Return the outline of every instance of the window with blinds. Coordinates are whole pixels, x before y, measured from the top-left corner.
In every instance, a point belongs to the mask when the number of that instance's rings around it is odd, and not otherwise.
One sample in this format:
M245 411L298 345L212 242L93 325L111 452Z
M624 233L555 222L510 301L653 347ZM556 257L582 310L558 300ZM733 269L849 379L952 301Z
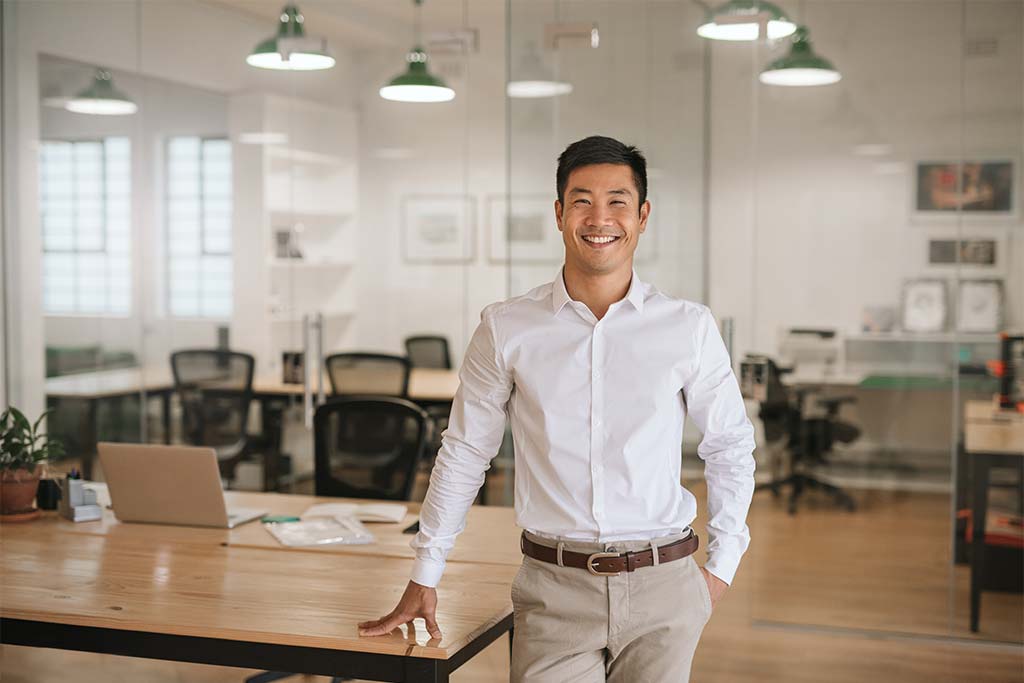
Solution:
M178 317L225 319L232 315L232 181L231 150L229 140L194 137L171 137L167 143L166 240L167 268L167 310L171 316Z
M124 137L110 137L99 140L70 141L66 140L45 140L40 143L39 188L43 260L43 307L46 315L85 314L128 316L131 311L132 288L131 265L131 209L130 140Z

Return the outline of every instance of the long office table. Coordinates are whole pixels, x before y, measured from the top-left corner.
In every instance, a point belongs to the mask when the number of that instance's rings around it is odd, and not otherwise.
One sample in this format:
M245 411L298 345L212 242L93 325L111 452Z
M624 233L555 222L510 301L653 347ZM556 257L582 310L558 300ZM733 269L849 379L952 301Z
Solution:
M357 623L385 614L396 604L406 585L413 561L403 524L370 526L381 542L373 546L341 546L328 550L306 552L263 543L268 534L255 521L232 531L119 523L108 510L100 522L74 524L48 513L33 523L4 526L0 542L0 640L6 644L65 649L208 664L389 681L449 681L449 674L513 627L509 589L521 559L511 508L473 508L465 534L460 538L438 590L438 621L443 637L433 641L422 627L407 625L384 637L358 637ZM314 499L270 494L239 494L237 502L255 503L280 514L301 509Z
M303 552L332 554L384 556L411 560L415 556L410 544L412 534L402 532L418 519L420 503L405 503L409 511L400 523L366 523L367 528L376 536L376 542L364 545L335 545L294 548L283 547L260 523L248 523L229 529L174 526L156 527L152 525L120 523L110 509L105 509L101 520L73 524L56 515L46 515L31 524L37 537L49 543L57 543L70 535L88 535L142 541L155 535L164 542L271 550L286 553ZM519 566L522 558L519 546L519 529L515 526L513 509L508 507L475 505L470 508L465 527L449 556L449 562ZM312 505L323 503L367 503L363 500L273 493L229 491L224 493L229 506L270 510L271 514L299 516Z
M51 407L61 400L82 400L86 405L84 422L86 451L81 454L83 474L87 478L91 477L97 439L97 409L100 401L135 397L160 398L165 443L170 443L171 431L171 399L174 389L173 377L167 368L130 368L90 372L50 378L45 381L45 391L48 403ZM271 443L280 444L282 425L282 402L300 398L305 394L303 385L282 382L281 377L263 376L253 378L253 399L259 402L265 430ZM410 372L408 396L412 401L423 404L449 403L454 397L459 385L457 370L415 368ZM324 377L325 387L330 387L329 382Z

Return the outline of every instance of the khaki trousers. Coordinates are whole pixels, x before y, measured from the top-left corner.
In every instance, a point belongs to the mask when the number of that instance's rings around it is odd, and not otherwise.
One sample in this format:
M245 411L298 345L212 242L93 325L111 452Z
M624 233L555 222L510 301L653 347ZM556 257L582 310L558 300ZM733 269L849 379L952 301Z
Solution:
M594 576L584 569L560 566L524 556L522 565L513 582L514 631L510 682L515 683L585 683L604 681L611 683L667 683L688 681L694 653L702 631L712 612L707 584L693 556L612 576ZM686 536L682 533L653 540L604 543L565 541L562 549L580 552L633 551L666 544ZM528 539L554 547L556 542L527 533Z

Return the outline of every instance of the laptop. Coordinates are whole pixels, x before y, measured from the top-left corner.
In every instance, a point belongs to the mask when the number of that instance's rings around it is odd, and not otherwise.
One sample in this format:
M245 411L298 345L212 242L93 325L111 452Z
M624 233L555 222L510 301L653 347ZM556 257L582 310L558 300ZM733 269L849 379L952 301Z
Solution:
M224 499L216 453L213 448L100 442L98 446L99 457L107 483L114 513L120 521L228 528L265 516L267 510L248 508L228 508Z

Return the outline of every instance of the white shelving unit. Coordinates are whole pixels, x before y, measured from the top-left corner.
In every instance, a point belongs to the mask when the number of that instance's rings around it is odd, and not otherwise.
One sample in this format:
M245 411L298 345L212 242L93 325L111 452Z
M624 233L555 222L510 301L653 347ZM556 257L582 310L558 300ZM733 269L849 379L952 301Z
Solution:
M353 111L277 95L242 94L231 97L230 125L233 143L235 196L251 198L249 204L236 207L234 220L236 305L232 325L232 345L255 354L258 373L273 376L281 372L281 352L303 350L303 316L322 314L324 353L353 347L356 308L354 271L356 262L354 227L358 210L356 116ZM281 144L243 144L242 133L275 133L261 137L282 140ZM287 235L287 244L281 243L280 235Z

